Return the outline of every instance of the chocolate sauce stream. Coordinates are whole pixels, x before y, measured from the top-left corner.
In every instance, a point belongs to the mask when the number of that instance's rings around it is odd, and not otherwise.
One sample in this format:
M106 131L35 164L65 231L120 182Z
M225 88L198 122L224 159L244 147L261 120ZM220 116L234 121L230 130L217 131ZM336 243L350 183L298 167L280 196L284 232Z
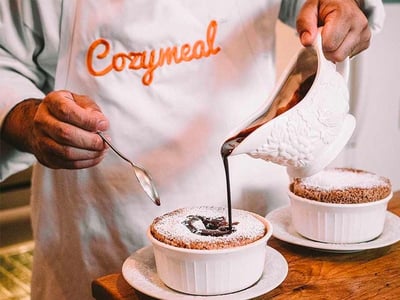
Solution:
M221 148L221 156L222 156L225 173L226 182L227 198L228 220L228 227L231 232L233 230L232 223L232 210L231 187L230 180L229 163L228 158L232 152L244 139L246 137L252 132L244 130L237 135L225 141Z
M232 211L231 196L230 179L229 168L228 155L226 155L222 154L226 180L227 198L228 218L228 227L229 231L232 231Z

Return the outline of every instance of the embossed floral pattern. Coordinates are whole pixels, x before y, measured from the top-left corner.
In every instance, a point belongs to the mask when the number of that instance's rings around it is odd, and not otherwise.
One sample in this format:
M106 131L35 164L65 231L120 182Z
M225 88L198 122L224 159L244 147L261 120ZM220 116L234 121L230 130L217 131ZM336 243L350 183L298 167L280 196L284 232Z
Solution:
M313 87L301 102L283 114L270 121L271 128L262 145L248 154L255 158L259 158L285 166L289 166L297 168L309 166L323 151L325 147L332 143L340 133L344 119L349 109L348 100L348 93L347 86L340 74L327 72L316 79L317 87Z

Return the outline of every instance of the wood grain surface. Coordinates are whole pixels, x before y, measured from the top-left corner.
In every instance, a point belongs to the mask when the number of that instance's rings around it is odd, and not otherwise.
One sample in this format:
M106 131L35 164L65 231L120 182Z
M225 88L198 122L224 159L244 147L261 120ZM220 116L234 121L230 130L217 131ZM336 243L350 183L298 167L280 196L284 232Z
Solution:
M283 283L279 286L266 294L256 298L257 300L274 299L391 299L400 299L400 242L383 248L351 253L328 253L286 243L272 237L267 244L280 252L288 262L289 272ZM121 273L115 273L93 280L92 287L93 297L98 300L121 299L129 299L133 300L142 299L155 299L142 294L131 287L124 279ZM389 203L388 210L400 216L400 191L394 193L393 199Z

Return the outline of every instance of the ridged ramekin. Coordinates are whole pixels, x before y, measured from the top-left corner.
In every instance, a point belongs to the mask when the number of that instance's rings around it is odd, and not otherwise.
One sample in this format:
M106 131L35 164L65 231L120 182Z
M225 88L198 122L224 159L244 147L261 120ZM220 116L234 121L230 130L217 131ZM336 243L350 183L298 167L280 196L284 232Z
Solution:
M260 239L252 243L243 246L213 250L204 250L180 248L163 243L154 238L148 228L147 235L152 244L155 258L157 272L159 277L165 285L179 292L196 295L215 295L231 293L239 291L248 288L259 280L263 274L265 262L267 242L272 234L272 225L264 218L255 214L251 214L264 223L266 228L266 234Z
M290 199L292 223L296 231L303 236L309 239L321 242L330 243L357 243L369 241L379 236L383 231L388 201L392 198L392 193L385 198L377 201L357 204L344 204L326 203L299 197L289 190L288 194Z

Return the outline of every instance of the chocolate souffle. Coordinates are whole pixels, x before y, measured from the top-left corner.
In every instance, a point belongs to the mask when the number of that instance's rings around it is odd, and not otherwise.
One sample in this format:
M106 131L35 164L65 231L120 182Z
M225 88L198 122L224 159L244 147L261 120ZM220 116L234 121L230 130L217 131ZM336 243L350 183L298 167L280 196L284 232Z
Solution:
M298 196L308 199L328 203L349 204L373 202L387 197L391 192L391 183L389 179L366 171L349 168L330 168L322 171L312 176L304 178L295 178L290 187L291 191Z
M228 223L225 218L227 215L227 209L220 207L201 206L199 207L193 207L181 208L165 214L156 218L150 226L150 230L153 237L162 242L173 246L182 248L207 250L228 248L246 245L260 239L265 236L267 230L264 224L249 212L234 209L232 217L232 228L229 228Z

